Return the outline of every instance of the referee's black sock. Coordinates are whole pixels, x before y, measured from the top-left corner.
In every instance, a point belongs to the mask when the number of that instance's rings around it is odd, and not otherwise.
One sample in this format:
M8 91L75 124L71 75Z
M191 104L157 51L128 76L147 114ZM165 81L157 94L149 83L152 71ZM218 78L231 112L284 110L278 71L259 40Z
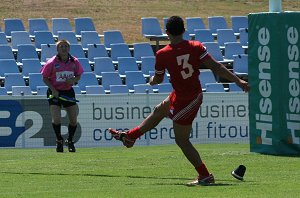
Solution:
M63 140L63 137L61 135L61 124L55 125L57 124L52 123L52 124L56 137L57 140Z
M69 134L68 141L73 141L73 137L74 137L77 126L78 125L73 126L69 124L68 126L68 130Z

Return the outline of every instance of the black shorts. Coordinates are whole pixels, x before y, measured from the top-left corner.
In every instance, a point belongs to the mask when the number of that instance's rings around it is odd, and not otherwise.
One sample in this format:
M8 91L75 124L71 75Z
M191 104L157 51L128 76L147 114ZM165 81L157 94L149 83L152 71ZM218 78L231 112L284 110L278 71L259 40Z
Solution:
M77 104L75 103L77 102L73 102L57 99L59 98L49 98L50 95L52 95L52 93L51 89L48 89L47 92L47 96L49 104L50 105L54 105L58 106L69 107ZM71 98L75 98L75 93L73 88L69 89L71 90L56 90L59 92L59 96L63 95L64 96L70 97Z

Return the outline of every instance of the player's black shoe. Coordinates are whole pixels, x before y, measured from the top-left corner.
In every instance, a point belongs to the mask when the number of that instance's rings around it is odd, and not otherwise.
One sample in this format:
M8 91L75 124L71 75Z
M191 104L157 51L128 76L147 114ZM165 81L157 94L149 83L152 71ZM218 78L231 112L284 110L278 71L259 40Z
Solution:
M74 142L72 141L66 140L65 143L68 147L68 151L71 152L76 152L75 145L74 147Z
M63 140L56 140L56 152L64 152L63 144Z

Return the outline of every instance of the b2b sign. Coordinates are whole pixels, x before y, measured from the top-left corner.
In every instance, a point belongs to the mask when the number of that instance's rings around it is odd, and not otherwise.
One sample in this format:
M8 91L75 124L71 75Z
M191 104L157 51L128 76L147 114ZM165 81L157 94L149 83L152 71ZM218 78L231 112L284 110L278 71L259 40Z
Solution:
M52 127L51 121L51 117L47 100L43 99L36 99L29 100L31 99L21 100L0 100L0 147L34 147L55 146L55 136ZM75 139L75 141L79 139L81 135L81 129L80 125L77 129L77 133ZM61 122L66 123L64 121L68 117L63 117Z

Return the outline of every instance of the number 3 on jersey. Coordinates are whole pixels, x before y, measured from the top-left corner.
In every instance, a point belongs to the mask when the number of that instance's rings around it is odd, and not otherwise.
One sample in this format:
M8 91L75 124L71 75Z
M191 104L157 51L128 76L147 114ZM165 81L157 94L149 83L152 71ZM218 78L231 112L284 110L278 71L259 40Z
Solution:
M186 79L192 76L192 74L194 71L194 70L191 64L188 63L189 58L190 54L184 54L186 55L177 56L177 62L178 66L181 66L182 68L181 74L184 80L185 79ZM184 70L187 68L189 70Z

